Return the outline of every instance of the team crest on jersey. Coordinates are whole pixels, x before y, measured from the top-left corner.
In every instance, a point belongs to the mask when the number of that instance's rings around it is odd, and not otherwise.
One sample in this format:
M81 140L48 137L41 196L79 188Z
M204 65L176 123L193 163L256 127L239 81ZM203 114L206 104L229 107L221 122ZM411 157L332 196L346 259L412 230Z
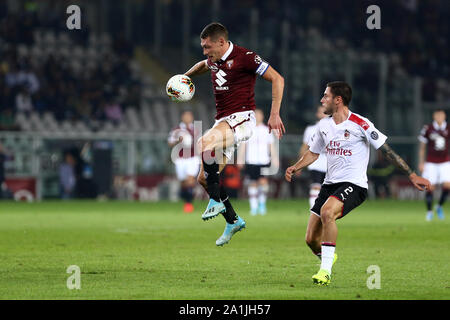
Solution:
M344 137L345 139L349 139L350 135L350 132L346 129L344 133Z
M255 55L255 58L254 59L256 64L261 64L262 63L262 59L259 55Z
M234 60L233 59L226 62L226 64L228 69L232 69L231 68L233 64Z

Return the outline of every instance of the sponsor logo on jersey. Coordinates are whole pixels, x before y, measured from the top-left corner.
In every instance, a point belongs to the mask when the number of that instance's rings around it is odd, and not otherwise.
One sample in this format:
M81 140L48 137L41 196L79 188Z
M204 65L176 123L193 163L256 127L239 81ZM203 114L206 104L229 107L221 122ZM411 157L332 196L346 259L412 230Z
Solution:
M254 60L257 65L258 63L258 65L262 63L262 59L259 55L255 55L255 56Z
M331 155L351 156L352 156L352 150L349 149L345 149L341 147L340 146L341 143L337 141L333 141L331 140L326 148L326 152Z
M221 87L228 81L224 78L227 74L222 70L221 70L216 73L216 78L215 82Z
M377 132L376 131L372 131L370 135L373 140L377 140L379 136Z

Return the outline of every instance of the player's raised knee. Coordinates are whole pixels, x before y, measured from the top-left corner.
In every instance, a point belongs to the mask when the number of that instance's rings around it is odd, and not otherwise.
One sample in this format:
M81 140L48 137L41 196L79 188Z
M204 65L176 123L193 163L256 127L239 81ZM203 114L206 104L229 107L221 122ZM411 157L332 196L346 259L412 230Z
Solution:
M334 211L332 207L324 206L321 209L320 213L321 217L321 220L323 224L331 222L336 220L336 214L335 209Z

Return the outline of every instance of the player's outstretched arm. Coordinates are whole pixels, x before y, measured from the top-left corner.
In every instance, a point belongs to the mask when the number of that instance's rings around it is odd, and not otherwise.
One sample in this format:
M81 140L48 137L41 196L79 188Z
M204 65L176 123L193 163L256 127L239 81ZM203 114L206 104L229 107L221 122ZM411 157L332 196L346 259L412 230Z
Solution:
M389 161L395 165L404 173L408 176L410 180L416 188L422 191L430 189L430 183L428 180L421 177L417 175L399 155L395 153L387 143L384 143L380 148L383 154Z
M283 123L280 117L280 111L283 94L284 86L284 79L276 70L269 66L266 71L262 77L266 80L272 82L272 102L270 116L268 122L269 132L274 129L278 138L281 138L286 131Z
M288 182L291 182L292 176L294 173L299 172L304 168L308 166L312 163L318 159L319 156L320 155L312 152L308 149L304 154L297 162L297 163L292 166L291 166L286 169L285 178Z
M186 76L192 77L194 76L203 74L209 71L209 69L207 65L207 60L203 60L197 63L186 72L185 73Z

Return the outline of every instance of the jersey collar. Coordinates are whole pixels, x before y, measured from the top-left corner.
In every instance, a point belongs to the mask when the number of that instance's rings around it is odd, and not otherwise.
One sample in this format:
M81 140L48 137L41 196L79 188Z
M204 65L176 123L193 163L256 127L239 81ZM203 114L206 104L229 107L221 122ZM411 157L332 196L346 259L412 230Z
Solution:
M447 125L446 121L443 122L441 126L440 127L436 121L433 121L433 127L437 130L443 130L445 129Z
M230 41L228 41L230 45L228 49L219 61L219 63L221 63L225 62L227 58L228 58L232 51L234 47L233 43Z

